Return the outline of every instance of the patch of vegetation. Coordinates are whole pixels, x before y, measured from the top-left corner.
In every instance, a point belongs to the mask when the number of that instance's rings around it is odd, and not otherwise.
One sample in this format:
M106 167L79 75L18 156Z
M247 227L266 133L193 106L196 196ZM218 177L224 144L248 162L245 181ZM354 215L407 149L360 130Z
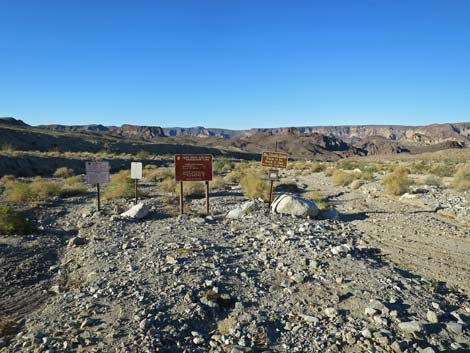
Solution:
M261 199L265 202L269 201L269 192L270 188L269 184L266 180L262 179L262 176L258 173L251 171L246 172L248 173L243 174L240 178L240 184L242 188L244 195L252 199Z
M32 230L32 227L25 217L23 213L15 210L10 206L0 205L0 234L5 235L21 235L30 234Z
M457 171L454 176L453 183L454 187L458 190L463 191L469 191L470 189L470 167L469 165L466 165L459 167Z
M318 173L324 171L326 169L326 165L322 163L318 162L312 162L309 167L309 170L313 173Z
M219 157L221 158L216 158L213 163L213 173L219 175L230 170L233 170L235 166L235 163L230 160L229 158L225 157Z
M385 193L392 195L401 195L407 192L411 184L411 182L408 176L409 172L405 167L398 167L391 173L387 175L382 179L382 183L384 187Z
M302 197L314 201L316 205L321 211L327 210L335 208L325 200L318 191L311 190L313 191L308 191L302 194Z
M444 164L440 164L434 165L430 168L429 173L436 176L443 177L449 177L453 176L456 172L456 168L455 165L447 163L442 163Z
M221 190L225 190L226 184L225 179L219 176L215 176L211 182L210 181L210 185L212 189Z
M54 177L59 178L66 178L70 177L74 175L74 173L73 169L66 167L59 167L61 168L57 168L53 175Z
M143 171L143 176L145 181L152 182L159 182L164 180L168 178L174 178L174 170L175 169L171 168L161 167L163 168L145 168Z
M161 182L159 185L160 189L166 193L175 194L176 192L177 183L174 178L169 177L161 181Z
M103 194L103 199L110 200L120 198L130 198L135 196L134 181L130 177L128 170L124 170L112 175L110 179L110 183L106 185ZM143 192L140 190L138 190L138 196L144 196Z
M355 173L342 171L343 170L337 170L332 174L332 179L333 185L338 186L346 186L352 183L357 177Z
M151 158L152 154L150 152L143 150L139 151L136 155L136 158L141 159L147 159Z
M183 183L183 192L184 196L194 198L204 197L205 195L205 182L187 181ZM177 194L179 195L180 188L179 183L176 187Z

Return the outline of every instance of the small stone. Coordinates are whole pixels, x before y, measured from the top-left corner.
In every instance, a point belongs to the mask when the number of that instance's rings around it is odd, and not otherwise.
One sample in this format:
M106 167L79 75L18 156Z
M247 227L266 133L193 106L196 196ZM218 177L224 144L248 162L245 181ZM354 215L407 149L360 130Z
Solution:
M439 319L437 313L433 311L429 310L428 311L426 315L428 321L432 323L438 323L439 321Z
M360 332L363 337L366 338L371 338L372 336L372 332L368 329L366 329L368 328L364 329Z
M84 328L91 325L92 324L92 320L89 318L85 318L83 322L81 323L80 328Z
M200 345L204 343L204 338L199 336L193 338L193 343L197 345Z
M447 331L452 332L459 335L462 334L463 330L463 328L462 324L457 323L453 322L448 322L450 323L446 323L446 327Z
M171 256L167 256L166 259L166 263L169 264L173 265L178 263L178 261L175 257Z
M233 353L251 353L252 351L253 350L249 347L245 347L237 345L233 346L230 352Z
M329 307L324 310L324 311L326 315L327 316L331 318L337 317L338 313L337 309L330 307Z
M424 331L424 327L422 323L420 322L415 321L412 321L408 322L402 322L398 324L398 328L404 332L407 333L419 333Z
M59 285L54 285L50 287L49 292L58 295L62 293L63 293L63 287Z
M373 316L377 314L377 310L374 309L370 307L367 307L365 310L365 314L369 316Z
M68 243L68 247L74 247L84 245L86 244L86 239L78 236L70 239Z

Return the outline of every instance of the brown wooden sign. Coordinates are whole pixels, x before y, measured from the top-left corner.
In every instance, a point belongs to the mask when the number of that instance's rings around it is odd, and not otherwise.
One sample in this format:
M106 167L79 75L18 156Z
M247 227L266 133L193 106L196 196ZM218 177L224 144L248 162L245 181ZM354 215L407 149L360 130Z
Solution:
M262 160L261 162L262 166L266 167L275 168L286 168L287 166L288 158L288 154L283 152L263 152L262 155Z
M175 156L175 171L176 181L212 181L212 155L202 154L179 154Z

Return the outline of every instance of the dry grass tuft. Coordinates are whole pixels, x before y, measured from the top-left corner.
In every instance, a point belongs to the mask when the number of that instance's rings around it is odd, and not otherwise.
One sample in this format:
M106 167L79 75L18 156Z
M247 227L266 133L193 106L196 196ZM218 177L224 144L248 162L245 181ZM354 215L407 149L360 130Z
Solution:
M269 188L270 190L269 183L265 180L263 180L261 174L251 171L250 171L240 177L240 184L242 188L244 195L252 199L261 199L266 203L269 199Z
M332 209L334 207L326 201L321 195L318 191L311 190L313 191L308 191L302 194L302 197L308 199L313 200L319 209L323 211L324 210Z
M103 194L103 198L107 200L122 198L130 198L135 196L134 181L130 177L129 170L124 170L112 175L110 179L110 183L106 185ZM142 190L138 190L138 196L143 196Z
M466 165L459 167L457 171L454 176L453 183L454 187L458 190L463 191L469 191L470 189L470 167L469 165Z
M31 233L32 227L25 217L24 214L15 210L10 206L0 205L0 234L5 235L23 235Z
M409 172L406 168L402 167L398 167L391 173L387 175L382 179L382 183L384 187L385 193L392 195L401 195L407 192L411 184L411 182L408 176Z
M74 173L73 169L66 167L61 167L57 169L56 170L53 175L54 177L59 178L66 178L70 177L74 175Z

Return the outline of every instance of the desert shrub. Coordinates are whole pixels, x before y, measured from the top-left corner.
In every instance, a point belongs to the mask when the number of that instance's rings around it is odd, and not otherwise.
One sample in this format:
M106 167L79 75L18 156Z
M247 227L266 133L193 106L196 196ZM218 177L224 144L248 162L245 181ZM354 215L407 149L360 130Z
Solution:
M3 143L5 144L0 145L0 151L9 152L13 152L17 150L17 149L14 145L6 143Z
M6 196L6 200L10 202L17 203L27 202L31 201L35 198L31 193L30 187L28 183L18 182L14 182L7 185Z
M312 173L318 173L324 171L326 169L326 165L322 163L317 162L313 162L310 164L310 168L309 168Z
M161 190L167 193L169 193L174 194L176 189L177 183L174 178L170 178L163 179L159 185Z
M183 183L183 192L184 196L196 198L199 197L203 197L205 194L205 183L200 181L199 182L195 181L187 181ZM179 184L177 185L176 186L176 192L179 196L180 187Z
M63 198L70 197L80 195L87 193L88 189L86 185L82 182L82 178L79 176L73 176L65 179L61 189L61 197L65 197Z
M147 181L158 182L168 178L174 178L174 169L172 168L158 168L154 169L144 169L143 174L144 180Z
M136 155L136 158L141 159L149 159L151 157L151 153L147 151L143 150L139 151Z
M240 170L234 170L224 176L224 181L229 184L238 183L242 174Z
M48 182L39 177L33 180L29 185L29 189L32 196L34 200L47 200L53 198L57 198L61 196L61 191L62 187L60 183L56 182Z
M15 176L11 175L5 175L0 178L0 182L6 185L7 184L11 182L15 182L16 181Z
M332 167L328 168L324 170L324 174L327 176L331 176L335 173L336 169L334 168L330 168Z
M409 172L406 168L402 167L398 167L391 173L387 175L382 179L382 183L384 187L385 193L392 195L401 195L407 192L411 183L408 176Z
M331 209L334 207L326 201L321 195L318 191L311 190L313 191L308 191L302 194L302 197L308 199L313 200L317 206L320 210L326 210Z
M355 173L347 172L341 170L337 170L333 173L332 177L332 181L335 186L346 186L348 185L357 178L356 174Z
M429 164L427 162L423 161L413 162L409 167L410 173L415 174L429 174L430 168Z
M123 170L113 175L110 178L110 182L106 186L103 193L103 198L108 200L120 198L126 198L135 196L134 189L134 181L130 177L128 170Z
M0 234L5 235L13 235L11 234L20 235L28 234L32 231L32 227L25 217L24 214L15 210L10 206L0 205Z
M438 187L442 186L442 181L439 177L432 175L430 175L426 177L423 182L424 185L438 186Z
M270 188L269 183L265 180L263 180L260 174L250 171L240 176L240 184L242 188L244 195L252 199L261 199L266 202L269 200L269 192Z
M74 173L73 169L66 167L59 167L61 168L57 168L53 175L54 177L59 178L66 178L70 177L74 175Z
M210 183L211 188L219 190L224 190L226 185L225 179L219 176L215 176L211 182Z
M459 167L457 171L454 176L453 183L454 187L459 190L463 191L467 191L470 190L470 167L469 165L465 166L466 165Z
M214 162L213 163L213 170L214 174L220 174L222 173L233 169L235 164L229 159L225 157L219 157L221 158L216 158Z
M449 164L438 164L431 167L430 166L429 172L430 174L435 175L441 177L449 177L453 176L456 172L456 168L455 165Z

